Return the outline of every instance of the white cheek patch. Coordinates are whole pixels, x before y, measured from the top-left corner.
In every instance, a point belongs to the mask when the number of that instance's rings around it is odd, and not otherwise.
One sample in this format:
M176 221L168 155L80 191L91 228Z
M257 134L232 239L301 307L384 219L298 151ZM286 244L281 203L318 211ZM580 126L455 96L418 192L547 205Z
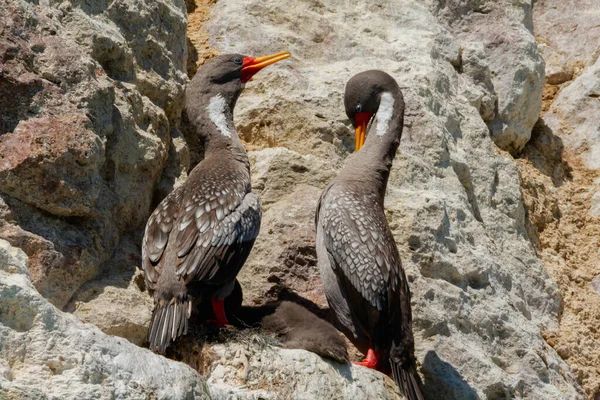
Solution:
M384 136L388 128L388 126L393 114L394 99L392 95L388 92L384 92L381 96L379 107L376 116L376 120L377 124L376 129L376 136Z
M227 120L225 114L226 109L227 105L225 100L221 94L217 94L211 98L207 107L206 108L210 119L216 127L220 132L220 133L229 138L231 138L232 134L228 127Z

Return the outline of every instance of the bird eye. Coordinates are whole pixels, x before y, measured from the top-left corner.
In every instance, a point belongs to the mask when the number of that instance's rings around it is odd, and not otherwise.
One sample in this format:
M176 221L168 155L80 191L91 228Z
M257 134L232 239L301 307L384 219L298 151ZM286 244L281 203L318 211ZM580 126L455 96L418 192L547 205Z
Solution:
M355 111L358 113L362 112L362 108L361 104L357 104L355 108Z
M243 61L241 57L237 57L233 59L234 63L238 65L242 65Z

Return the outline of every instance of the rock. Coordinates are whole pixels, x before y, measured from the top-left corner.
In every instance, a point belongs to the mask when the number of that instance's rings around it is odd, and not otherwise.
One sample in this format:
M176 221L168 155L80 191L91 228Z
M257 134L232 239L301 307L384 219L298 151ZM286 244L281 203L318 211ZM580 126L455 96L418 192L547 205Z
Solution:
M600 18L600 11L593 0L579 0L575 8L571 4L562 2L554 2L550 0L537 0L534 6L533 19L534 31L546 63L546 74L549 79L548 72L573 70L574 73L579 74L583 67L593 63L600 54L600 48L597 40L600 35L600 28L597 23Z
M438 23L446 27L451 31L463 52L462 71L473 78L474 82L488 98L488 102L496 103L495 115L491 118L491 111L482 112L482 116L491 130L496 145L505 150L515 153L522 149L529 139L531 131L540 114L542 104L541 97L544 85L544 61L538 49L533 33L531 5L529 1L519 1L515 2L503 1L496 2L484 1L475 4L452 1L428 1L429 8L438 19Z
M590 214L597 217L600 217L600 191L596 191L598 192L595 192L591 199L591 201Z
M600 169L600 140L598 140L598 113L600 109L597 98L600 97L600 62L596 61L595 63L587 67L580 76L575 79L569 86L561 90L555 99L549 111L544 116L544 120L549 128L562 139L566 148L579 155L587 167L591 169Z
M570 81L573 77L574 73L574 69L567 64L566 57L553 51L553 50L544 45L540 45L544 59L546 63L545 73L546 77L546 83L550 85L558 85Z
M93 215L93 206L100 192L100 181L99 170L104 161L104 151L101 139L91 131L83 128L88 121L84 115L76 113L55 118L50 117L33 119L20 123L14 131L3 135L0 144L0 153L4 154L0 168L0 184L3 192L26 203L58 216L88 217Z
M498 152L493 143L515 152L526 144L541 107L541 94L544 83L543 64L531 31L531 8L524 2L486 2L458 7L430 1L426 7L411 0L333 8L319 2L309 6L252 1L244 3L222 0L204 27L209 33L209 45L223 52L235 51L253 56L288 49L293 55L292 62L268 70L248 84L236 107L236 124L250 146L284 146L300 154L318 157L338 169L353 146L353 130L344 114L342 97L345 83L354 73L376 67L391 73L402 87L407 105L404 134L388 186L386 209L411 285L416 349L426 395L435 398L497 398L517 395L526 398L584 398L572 372L555 351L545 343L539 330L557 327L560 299L556 284L548 277L527 236L525 212L516 165L510 156ZM311 182L274 166L283 164L274 157L262 157L253 152L255 188L266 201L260 237L239 277L248 303L260 303L285 290L292 291L323 307L324 303L313 251L314 230L312 216L326 177ZM467 57L461 62L460 48ZM492 126L494 141L488 134Z
M325 361L314 354L303 350L276 349L269 347L259 348L256 343L251 344L230 344L213 346L217 359L213 364L213 370L208 381L211 396L218 398L255 399L259 398L270 399L286 398L311 399L401 399L394 382L389 377L369 369L348 364L340 364L333 361Z
M573 9L566 4L554 4L544 0L536 3L534 16L536 34L544 45L544 55L549 61L550 71L563 70L568 74L570 69L575 75L574 80L557 94L551 107L543 116L547 125L564 143L566 149L578 155L589 169L600 169L600 141L597 136L599 107L597 99L600 95L600 64L598 57L600 50L597 41L600 37L600 12L594 2L587 0L579 3L577 8Z
M329 181L335 177L335 165L311 154L303 155L282 147L254 151L249 154L252 164L253 189L260 193L263 206L268 209L269 205L292 193L293 189L299 185L307 185L319 187L324 187Z
M600 373L598 369L600 333L597 328L600 317L600 298L593 289L598 272L600 222L597 207L600 178L600 142L598 138L598 93L600 64L598 63L600 30L600 13L595 2L583 1L571 8L569 4L540 0L535 3L533 10L535 34L547 63L546 74L551 82L559 85L547 87L545 111L542 116L545 127L534 147L524 149L520 173L524 183L523 190L525 196L538 198L533 204L541 207L528 210L534 224L543 220L535 236L536 249L550 275L557 282L562 300L560 325L544 332L544 338L570 366L590 399L600 394ZM554 204L557 212L543 213L546 204ZM559 144L559 152L550 146L542 145L544 141ZM537 218L541 214L553 214L551 218ZM535 194L529 189L533 186L537 189ZM572 74L570 80L563 80ZM539 183L531 186L532 181Z
M57 307L64 307L72 296L82 284L94 278L101 270L101 266L108 258L111 251L117 243L116 232L105 230L106 234L102 237L97 233L104 230L103 221L89 221L81 226L73 221L69 221L44 213L13 198L0 194L0 209L12 217L0 221L0 237L25 251L30 260L29 267L32 281L38 290Z
M136 346L123 339L106 335L94 326L81 323L75 317L61 312L45 300L33 287L28 274L27 257L20 249L10 246L8 242L0 239L0 385L4 398L9 399L50 397L63 399L112 397L120 399L137 398L181 399L186 398L210 399L205 381L195 371L183 364L172 361Z
M261 240L256 242L247 262L237 277L243 287L245 301L251 304L261 304L268 300L279 299L279 293L283 288L291 289L320 306L327 306L319 273L316 264L316 252L314 246L314 216L317 203L321 190L313 186L301 185L286 197L280 197L278 202L263 211L261 227Z
M417 358L426 396L434 398L585 398L577 379L594 395L593 367L585 353L594 339L585 323L568 341L561 338L558 320L561 309L595 317L582 298L563 297L536 255L517 162L498 146L515 154L527 143L541 107L545 65L533 36L533 16L530 1L486 0L475 2L398 0L355 4L295 3L221 0L208 14L208 2L201 1L202 34L194 39L201 48L199 61L217 52L235 51L255 56L287 49L295 56L266 70L249 83L236 108L235 120L251 154L254 187L264 202L263 226L254 250L239 276L248 304L260 304L283 294L300 296L320 307L325 306L314 250L314 212L320 193L353 149L353 132L342 108L344 85L352 75L368 68L382 68L394 76L404 91L407 106L404 134L389 182L386 210L411 285ZM187 169L201 158L201 148L192 142L188 153L184 123L179 126L187 68L184 1L64 2L52 5L4 0L0 20L0 88L9 100L0 99L0 236L27 253L32 284L50 301L109 331L141 344L151 301L135 278L141 232L153 205L186 177ZM10 273L1 273L0 384L9 396L41 397L50 387L55 397L89 398L94 396L175 398L198 397L276 398L287 395L298 398L395 398L394 382L378 373L351 366L328 363L307 352L276 349L257 340L214 345L217 358L206 372L208 385L191 369L114 338L57 310L35 292L25 274L24 255L0 242L16 259ZM541 225L551 229L554 214L570 215L557 201L541 201ZM549 69L549 80L555 83L579 73L578 66L556 60L556 73ZM590 277L568 270L562 276L550 268L562 291L562 278L590 287ZM587 77L585 96L595 99L593 77ZM586 99L580 105L591 121L595 114ZM550 43L559 60L571 53L556 48ZM566 265L557 243L554 258ZM119 313L114 304L127 304L128 312ZM530 185L541 193L545 179ZM570 256L597 252L570 252Z
M183 1L161 1L148 4L132 1L90 5L84 2L65 2L52 6L5 0L0 25L6 27L0 32L1 88L6 97L0 103L0 192L7 196L4 202L14 215L14 226L0 232L0 237L24 248L30 258L34 285L57 307L63 308L82 284L98 276L117 245L123 232L142 228L153 205L155 188L160 184L162 193L167 192L187 173L185 146L176 127L183 107L186 60L186 18ZM162 174L167 165L168 172L163 181Z
M592 281L592 288L600 297L600 275L597 275Z
M139 264L139 256L138 241L126 235L121 241L112 259L108 263L111 268L97 279L87 282L74 294L65 310L74 314L83 322L90 323L100 328L104 333L122 337L139 346L144 346L153 310L153 299L147 290L142 270L132 268L132 264Z

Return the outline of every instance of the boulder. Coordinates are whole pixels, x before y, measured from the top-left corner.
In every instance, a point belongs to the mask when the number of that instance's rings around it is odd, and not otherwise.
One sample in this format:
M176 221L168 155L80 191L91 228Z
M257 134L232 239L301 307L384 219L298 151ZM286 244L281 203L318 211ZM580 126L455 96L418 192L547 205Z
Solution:
M143 398L172 399L210 399L206 381L187 365L170 360L134 345L124 339L106 335L93 325L81 323L76 317L58 310L39 294L33 286L29 277L26 254L0 238L0 389L4 399L48 399L52 398L73 399L113 398L118 399Z

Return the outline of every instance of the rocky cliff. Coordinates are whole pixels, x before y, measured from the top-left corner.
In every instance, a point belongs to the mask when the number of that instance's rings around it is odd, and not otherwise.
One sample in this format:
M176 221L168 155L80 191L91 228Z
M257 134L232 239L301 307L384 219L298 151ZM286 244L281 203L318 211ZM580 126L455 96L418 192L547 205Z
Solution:
M391 380L378 373L325 360L305 351L277 349L259 334L203 347L200 352L203 373L135 346L143 344L152 304L138 271L142 228L154 205L187 176L188 169L201 157L182 112L185 83L198 65L214 54L233 51L256 56L289 49L294 57L265 71L248 84L235 109L236 126L251 155L254 188L262 199L264 212L261 234L239 278L248 305L292 295L302 297L321 308L326 306L315 261L313 217L318 195L353 149L352 130L341 105L345 82L358 71L377 67L393 75L402 87L407 105L404 133L388 187L386 210L411 284L417 358L426 398L487 399L583 399L600 393L598 245L599 219L596 62L593 0L574 14L550 1L371 1L360 3L339 0L290 2L247 0L181 1L43 2L0 0L0 103L0 239L0 388L11 398L399 398Z

